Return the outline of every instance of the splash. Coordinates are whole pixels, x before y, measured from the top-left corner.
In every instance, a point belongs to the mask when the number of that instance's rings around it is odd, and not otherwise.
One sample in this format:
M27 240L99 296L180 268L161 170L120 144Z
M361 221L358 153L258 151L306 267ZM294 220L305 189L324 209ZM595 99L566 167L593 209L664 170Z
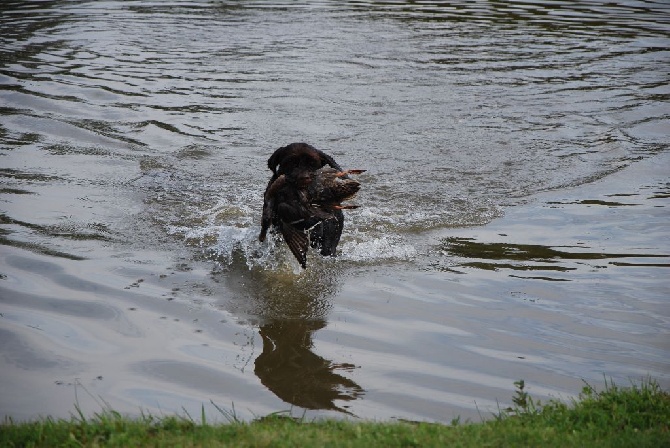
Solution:
M239 227L226 225L218 226L218 234L216 243L208 248L209 252L213 254L218 261L228 265L230 265L240 258L248 269L262 268L277 269L283 260L277 256L278 242L276 238L269 238L264 242L258 241L258 235L260 231L260 227L256 226L250 227Z
M212 259L225 268L241 262L249 270L277 270L291 272L295 275L299 274L302 270L286 247L280 235L272 232L265 242L258 242L259 226L242 227L231 225L219 225L192 228L181 226L170 226L167 230L169 234L180 236L191 245L199 247ZM365 263L373 263L383 261L408 261L414 259L418 253L417 248L399 235L388 235L378 236L355 228L344 234L338 250L338 258L322 257L314 249L309 252L308 270L317 270L326 269L334 263L348 262Z
M417 250L413 245L409 244L399 237L382 236L361 241L345 241L341 246L340 252L342 259L351 261L360 262L404 260L413 260L417 255Z

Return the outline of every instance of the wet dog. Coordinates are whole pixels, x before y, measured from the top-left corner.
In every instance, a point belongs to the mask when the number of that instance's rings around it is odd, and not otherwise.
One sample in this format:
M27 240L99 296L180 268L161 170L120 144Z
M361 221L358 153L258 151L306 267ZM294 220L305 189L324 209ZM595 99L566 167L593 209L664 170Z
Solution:
M304 269L306 265L308 247L318 249L323 256L335 256L344 225L344 215L342 210L358 207L351 205L342 205L342 202L354 196L360 190L360 183L349 178L349 174L359 174L366 170L352 170L344 171L331 156L305 143L294 143L276 150L268 160L268 167L273 173L265 191L260 235L258 240L265 241L268 228L272 226L280 231L289 248Z

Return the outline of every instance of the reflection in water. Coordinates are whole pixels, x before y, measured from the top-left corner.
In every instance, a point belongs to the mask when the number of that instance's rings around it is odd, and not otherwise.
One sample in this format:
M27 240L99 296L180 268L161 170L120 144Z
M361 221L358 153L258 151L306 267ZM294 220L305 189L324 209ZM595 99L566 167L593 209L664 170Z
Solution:
M347 363L337 363L323 358L312 351L314 333L327 325L326 315L331 308L330 298L338 291L340 270L333 260L316 257L308 269L295 272L289 264L274 265L272 270L262 266L248 266L237 251L233 251L233 260L226 265L225 274L220 278L238 295L238 300L225 303L236 314L260 321L259 333L263 341L263 350L256 360L254 372L264 386L285 402L308 409L334 410L350 414L346 409L335 404L336 400L352 401L362 396L365 391L356 383L335 371L353 371L355 365Z
M278 245L274 237L269 250L258 258L254 258L252 244L257 244L256 234L249 233L254 242L243 241L231 251L230 257L224 254L220 258L220 272L215 275L215 279L223 283L234 292L234 297L224 305L238 316L245 316L253 320L266 321L276 319L304 319L309 320L325 318L331 307L330 298L338 292L342 267L334 259L315 257L309 269L300 270L292 255L284 245Z
M525 244L479 242L471 238L451 237L444 239L442 247L448 254L475 261L468 261L459 263L460 266L471 267L488 270L509 269L513 270L534 271L540 270L564 272L576 270L579 261L627 258L666 258L670 256L657 254L586 252L584 247L578 246L561 247L561 249L576 248L580 249L576 251L561 250L547 246L535 244ZM641 264L624 263L611 261L609 264L620 266L632 266ZM666 266L666 264L653 263L655 264L642 264L646 266ZM570 265L566 262L576 260L575 264ZM548 278L542 277L546 280L560 280L555 278Z
M316 409L335 410L350 413L344 409L335 405L334 400L354 400L363 395L364 391L357 383L337 373L336 370L352 371L356 366L346 363L334 363L312 352L312 333L326 326L326 320L285 319L287 320L274 320L260 327L260 334L263 340L263 353L255 360L255 373L264 385L285 402L308 409Z

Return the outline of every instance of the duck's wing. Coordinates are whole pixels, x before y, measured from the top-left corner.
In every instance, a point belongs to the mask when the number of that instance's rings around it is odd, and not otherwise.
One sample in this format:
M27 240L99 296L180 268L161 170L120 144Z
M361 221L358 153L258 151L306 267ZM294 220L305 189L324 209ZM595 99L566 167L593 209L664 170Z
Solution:
M314 187L312 196L315 203L322 204L338 204L354 196L360 189L360 183L351 179L344 179L336 178L331 181L330 178Z
M359 191L361 186L359 182L350 178L348 174L360 174L366 170L349 170L343 171L330 168L322 168L316 172L316 176L308 187L308 189L312 202L321 205L336 205L352 197Z
M303 268L306 268L307 254L309 243L309 239L307 233L294 227L294 226L285 222L281 222L281 232L289 248L295 257L299 262Z
M337 182L335 182L331 188L331 193L337 200L342 201L350 198L356 194L360 189L360 183L351 179L341 179Z
M267 201L275 196L280 190L286 186L287 180L285 175L278 176L273 176L269 182L266 188L264 195L264 200Z
M273 176L267 186L264 195L264 199L261 223L261 231L259 235L259 241L265 241L267 232L272 222L273 217L276 212L276 203L275 196L286 184L286 176L283 175L279 176Z

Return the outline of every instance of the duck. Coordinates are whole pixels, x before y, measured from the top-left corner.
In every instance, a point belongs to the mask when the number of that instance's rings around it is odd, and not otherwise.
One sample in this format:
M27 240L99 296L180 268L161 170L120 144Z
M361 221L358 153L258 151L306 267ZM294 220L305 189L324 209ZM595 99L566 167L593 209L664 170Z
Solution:
M308 247L318 249L323 256L335 256L344 225L344 210L357 208L359 206L342 204L351 198L360 190L360 183L349 176L366 172L359 169L343 170L331 156L305 143L294 143L276 150L268 160L268 167L273 173L265 191L259 241L264 242L270 225L279 230L292 253L303 268L306 268Z

